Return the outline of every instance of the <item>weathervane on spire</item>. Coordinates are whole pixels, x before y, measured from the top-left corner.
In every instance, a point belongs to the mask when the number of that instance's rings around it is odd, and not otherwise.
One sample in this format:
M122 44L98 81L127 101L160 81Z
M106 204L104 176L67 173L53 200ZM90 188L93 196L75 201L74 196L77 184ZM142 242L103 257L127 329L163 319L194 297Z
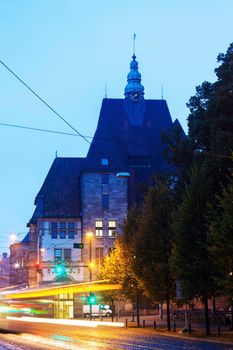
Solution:
M144 88L142 84L141 83L141 75L138 70L138 62L136 61L135 48L136 34L134 33L132 38L133 40L133 54L132 59L133 59L130 64L130 71L127 76L127 84L125 88L125 97L130 99L134 101L135 102L142 100L144 97Z
M134 32L133 36L132 40L133 38L133 56L135 56L135 43L136 39L136 35Z

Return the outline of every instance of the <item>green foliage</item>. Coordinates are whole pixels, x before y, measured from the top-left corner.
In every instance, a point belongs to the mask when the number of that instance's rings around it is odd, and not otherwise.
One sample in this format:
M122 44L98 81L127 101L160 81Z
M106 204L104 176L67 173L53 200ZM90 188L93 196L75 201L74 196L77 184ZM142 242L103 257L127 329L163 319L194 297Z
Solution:
M233 62L233 42L229 47L226 54L219 54L217 62L221 63L219 67L215 69L217 76L217 81L213 83L205 82L196 88L196 95L191 97L187 106L190 108L190 114L188 118L189 132L189 139L194 149L196 157L209 159L217 182L221 182L225 183L226 177L230 175L232 166L232 160L231 153L233 149Z
M231 179L229 184L226 189L224 187L221 196L218 196L219 203L218 206L218 211L215 211L215 215L212 220L211 224L209 228L210 242L211 242L209 250L213 260L216 264L216 268L219 274L216 276L216 280L220 287L222 292L224 291L225 295L228 295L233 300L233 278L232 274L233 270L233 205L233 180Z
M177 279L181 281L184 295L188 299L198 296L202 298L210 296L213 290L213 279L214 271L208 251L208 218L209 206L208 201L210 197L210 192L211 186L206 175L205 163L192 169L190 183L187 187L180 205L174 214L173 220L174 242L172 256L172 265Z
M124 244L122 240L118 239L115 243L114 249L111 251L110 255L105 258L103 265L101 269L101 277L104 279L109 279L113 283L117 283L121 284L123 289L122 291L124 296L134 301L139 294L141 294L141 287L138 282L133 271L132 266L133 257L130 253L130 247ZM115 293L111 294L113 298L117 295Z
M152 300L160 301L169 300L174 294L174 282L171 275L169 262L170 258L172 233L171 228L171 215L174 204L172 192L166 181L161 181L151 188L145 198L144 205L141 213L138 218L138 229L135 233L134 238L134 244L135 258L134 269L139 281L143 284L147 296L149 296Z

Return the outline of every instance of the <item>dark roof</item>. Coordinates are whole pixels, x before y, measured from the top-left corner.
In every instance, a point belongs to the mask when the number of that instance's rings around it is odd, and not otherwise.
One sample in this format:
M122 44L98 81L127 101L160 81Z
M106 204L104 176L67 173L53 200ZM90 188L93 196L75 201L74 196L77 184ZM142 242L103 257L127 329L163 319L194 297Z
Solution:
M164 146L160 139L161 131L172 129L172 120L165 100L144 100L134 105L140 107L136 109L125 99L103 99L98 125L91 145L87 156L84 168L87 171L117 170L128 170L128 160L130 156L152 156L153 169L159 171L162 160L161 153ZM108 167L101 165L101 158L106 158L110 161Z
M30 238L29 237L29 233L26 234L26 235L20 243L27 244L29 244Z
M103 99L98 125L85 162L84 171L99 172L112 172L127 171L131 174L129 182L130 186L130 203L135 201L135 188L140 184L149 184L154 174L164 170L164 164L163 151L166 146L161 140L161 134L165 131L170 132L174 126L165 100L143 100L136 102L126 99ZM148 157L150 163L150 167L140 167L130 166L134 161L140 161L140 158L146 160ZM101 158L107 158L109 162L108 166L101 164Z
M80 180L80 172L83 166L84 158L56 158L53 163L35 200L36 208L30 223L33 223L38 217L49 218L73 218L80 217L81 206L80 189L79 178Z

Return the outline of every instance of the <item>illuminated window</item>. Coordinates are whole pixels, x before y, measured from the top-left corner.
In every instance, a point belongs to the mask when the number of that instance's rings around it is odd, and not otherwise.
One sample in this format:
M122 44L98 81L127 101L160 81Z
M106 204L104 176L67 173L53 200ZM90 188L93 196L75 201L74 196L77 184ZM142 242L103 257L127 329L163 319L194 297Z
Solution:
M108 224L108 233L109 237L115 237L117 236L116 227L116 221L109 221Z
M108 164L108 159L106 158L102 158L101 160L101 164L105 166L109 165Z
M102 220L99 220L95 221L95 233L96 237L102 237L103 235L103 222Z
M62 259L62 249L55 249L54 252L54 257L55 263L60 263Z

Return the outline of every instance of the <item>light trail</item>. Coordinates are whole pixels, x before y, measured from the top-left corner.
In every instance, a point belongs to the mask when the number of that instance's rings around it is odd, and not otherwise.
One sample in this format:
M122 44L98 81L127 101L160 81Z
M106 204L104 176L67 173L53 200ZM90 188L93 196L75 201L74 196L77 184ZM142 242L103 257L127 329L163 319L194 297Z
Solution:
M71 326L79 326L95 328L99 326L104 326L117 327L121 328L125 326L126 325L122 322L117 322L97 321L80 320L70 319L61 319L43 318L29 317L25 316L19 317L7 316L6 319L11 320L23 322L36 323L45 323L62 325Z

